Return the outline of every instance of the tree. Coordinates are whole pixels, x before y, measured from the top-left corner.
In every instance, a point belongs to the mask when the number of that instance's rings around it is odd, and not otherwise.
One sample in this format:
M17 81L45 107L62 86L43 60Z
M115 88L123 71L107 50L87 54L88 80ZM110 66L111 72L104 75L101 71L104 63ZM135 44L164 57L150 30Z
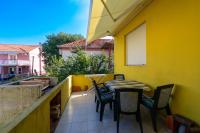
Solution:
M103 54L99 55L90 55L89 60L90 58L90 73L92 74L96 73L94 74L100 74L112 72L112 69L109 69L109 58L107 57Z
M79 47L75 48L74 48L72 52L73 53L72 56L68 57L66 61L61 57L57 57L55 56L51 57L51 62L46 67L47 74L50 76L53 76L58 77L59 81L61 81L67 77L68 75L81 74L100 74L111 73L113 72L113 68L111 67L109 67L109 62L110 58L102 54L103 55L88 55Z
M71 57L68 57L68 58L65 63L67 65L64 67L68 68L69 72L69 76L71 74L87 74L89 72L89 68L90 62L89 57L83 50L79 49L77 49L75 53L74 51Z
M46 70L48 76L58 77L58 80L61 81L65 78L67 73L65 71L61 71L66 69L62 69L65 68L65 62L63 58L61 57L52 56L50 59L50 62L45 66L45 70Z
M52 56L56 56L57 59L60 55L59 54L59 50L57 46L60 45L71 42L81 39L83 39L83 36L79 34L69 34L62 32L61 32L57 34L54 34L46 36L47 40L42 44L42 52L45 59L45 64L48 65L50 64L48 63L51 63Z

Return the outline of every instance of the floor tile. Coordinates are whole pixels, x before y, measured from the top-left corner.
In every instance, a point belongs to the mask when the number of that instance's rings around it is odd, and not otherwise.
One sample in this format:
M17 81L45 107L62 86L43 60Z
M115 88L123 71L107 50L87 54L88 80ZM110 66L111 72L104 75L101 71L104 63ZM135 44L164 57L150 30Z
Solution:
M90 91L89 93L85 92L80 92L72 93L72 95L64 111L57 127L55 133L116 133L116 122L113 121L113 112L114 111L110 110L109 106L106 106L105 109L103 120L101 123L99 120L99 112L96 112L96 104L94 101L94 92ZM139 125L135 118L135 116L120 115L120 124L119 129L120 133L140 133L140 130ZM147 109L141 106L141 113L143 128L144 133L154 133L152 126L151 119L149 112ZM166 128L164 120L160 117L158 117L158 133L170 133L168 129Z

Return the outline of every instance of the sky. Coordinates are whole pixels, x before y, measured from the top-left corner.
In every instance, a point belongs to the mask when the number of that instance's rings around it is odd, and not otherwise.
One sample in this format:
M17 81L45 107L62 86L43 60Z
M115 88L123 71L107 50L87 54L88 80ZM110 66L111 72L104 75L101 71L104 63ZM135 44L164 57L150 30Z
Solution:
M37 44L46 40L46 35L54 33L64 32L74 34L81 34L86 37L87 28L89 12L89 5L90 0L1 0L0 9L0 44Z

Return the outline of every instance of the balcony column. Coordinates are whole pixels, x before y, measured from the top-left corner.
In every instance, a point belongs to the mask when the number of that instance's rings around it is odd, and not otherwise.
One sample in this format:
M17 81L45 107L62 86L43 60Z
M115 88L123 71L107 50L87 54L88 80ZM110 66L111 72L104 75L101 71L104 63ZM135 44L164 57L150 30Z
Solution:
M3 77L2 66L0 66L0 79L4 78Z
M16 74L19 74L18 70L19 68L17 64L16 69Z

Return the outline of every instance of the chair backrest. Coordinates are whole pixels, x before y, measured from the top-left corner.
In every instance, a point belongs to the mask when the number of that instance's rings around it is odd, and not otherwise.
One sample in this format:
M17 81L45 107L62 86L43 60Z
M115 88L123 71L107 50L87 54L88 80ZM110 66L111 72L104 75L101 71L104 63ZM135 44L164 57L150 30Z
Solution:
M116 91L116 97L117 107L119 108L120 112L125 113L134 113L140 110L140 102L141 104L143 90L141 89L133 88L127 89L123 88L125 89L118 89L114 90Z
M169 104L169 100L172 93L173 87L174 89L174 84L167 84L169 85L165 85L157 87L156 91L155 89L154 98L155 101L154 106L156 106L158 108L162 108L167 106Z
M125 80L125 78L124 74L114 74L114 80Z
M99 90L99 88L95 80L92 81L95 92L97 99L101 102L102 101L101 98L101 94Z

